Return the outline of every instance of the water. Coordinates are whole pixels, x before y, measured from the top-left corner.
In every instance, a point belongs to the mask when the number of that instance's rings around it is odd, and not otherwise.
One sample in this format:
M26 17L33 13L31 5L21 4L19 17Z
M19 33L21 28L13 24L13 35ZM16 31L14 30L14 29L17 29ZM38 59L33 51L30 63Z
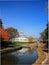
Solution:
M30 65L34 63L37 59L38 58L38 54L37 54L36 50L35 50L28 48L24 48L20 50L16 52L17 51L14 52L3 55L2 55L1 59L2 61L1 60L2 65Z

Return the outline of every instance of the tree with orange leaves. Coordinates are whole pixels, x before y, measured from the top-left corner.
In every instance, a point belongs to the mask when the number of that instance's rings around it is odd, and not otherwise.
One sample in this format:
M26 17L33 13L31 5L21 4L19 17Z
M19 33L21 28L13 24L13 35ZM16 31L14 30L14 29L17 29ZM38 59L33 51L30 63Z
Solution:
M7 47L9 44L10 36L7 31L3 28L2 24L2 20L0 18L0 37L1 45L0 43L1 49L3 47Z
M3 24L2 26L3 22L2 24L2 19L0 19L0 40L4 41L8 41L10 39L10 35L8 33L4 28L3 30Z
M3 41L9 41L10 37L10 36L6 30L5 29L1 29L0 27L0 39Z

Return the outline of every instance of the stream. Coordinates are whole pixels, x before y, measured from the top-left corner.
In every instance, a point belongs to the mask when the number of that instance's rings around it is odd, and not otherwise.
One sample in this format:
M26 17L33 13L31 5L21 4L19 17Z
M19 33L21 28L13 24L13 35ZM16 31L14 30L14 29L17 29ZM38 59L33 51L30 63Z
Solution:
M36 59L37 61L38 55L38 54L36 50L29 48L23 48L17 51L13 52L7 54L1 55L1 64L4 65L33 65L31 64L35 63Z

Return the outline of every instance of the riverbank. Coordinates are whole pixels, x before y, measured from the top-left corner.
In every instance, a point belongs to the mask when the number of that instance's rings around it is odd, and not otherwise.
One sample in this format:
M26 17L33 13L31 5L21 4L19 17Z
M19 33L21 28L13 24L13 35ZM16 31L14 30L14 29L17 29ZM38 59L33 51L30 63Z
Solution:
M44 60L46 57L45 53L43 52L41 48L38 48L36 49L38 53L38 57L37 61L32 65L39 65L37 64L41 65L42 61L44 61Z
M0 50L1 54L8 53L10 53L16 51L20 49L22 49L22 47L20 46L16 47L18 48L12 47L4 48Z
M38 57L37 61L33 64L31 65L48 65L49 64L48 60L49 60L48 56L49 58L49 53L43 51L43 47L44 47L43 43L39 43L41 44L38 44L38 48L36 48L36 49L38 53Z

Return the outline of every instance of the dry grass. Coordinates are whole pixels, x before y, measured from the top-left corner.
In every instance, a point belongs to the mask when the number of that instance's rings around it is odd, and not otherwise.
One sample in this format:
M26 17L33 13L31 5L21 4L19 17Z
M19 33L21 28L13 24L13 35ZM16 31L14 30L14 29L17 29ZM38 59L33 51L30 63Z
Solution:
M37 61L35 62L38 64L42 64L40 63L44 60L46 56L44 52L43 52L41 48L39 48L37 49L38 53L38 57L39 57Z
M38 57L37 61L32 65L41 65L42 61L44 61L44 60L46 57L45 51L44 53L42 50L43 45L41 44L39 44L37 49L36 49L38 53Z

